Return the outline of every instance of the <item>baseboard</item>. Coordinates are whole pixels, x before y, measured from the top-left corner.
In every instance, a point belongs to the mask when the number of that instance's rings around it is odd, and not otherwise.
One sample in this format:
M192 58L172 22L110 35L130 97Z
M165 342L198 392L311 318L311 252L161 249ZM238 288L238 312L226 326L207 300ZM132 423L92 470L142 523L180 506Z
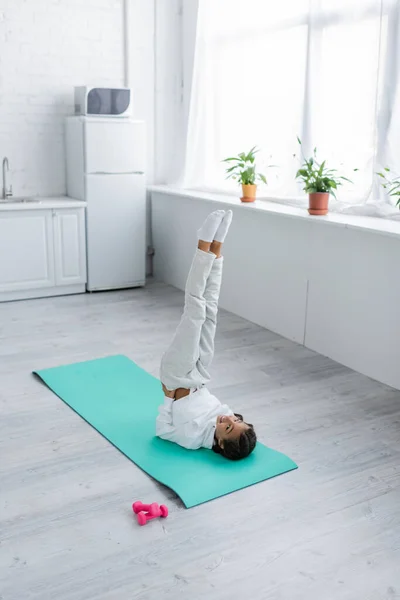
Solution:
M84 284L79 284L77 285L61 286L46 288L26 290L6 292L0 292L0 302L9 302L19 300L34 299L57 296L86 293L86 288Z

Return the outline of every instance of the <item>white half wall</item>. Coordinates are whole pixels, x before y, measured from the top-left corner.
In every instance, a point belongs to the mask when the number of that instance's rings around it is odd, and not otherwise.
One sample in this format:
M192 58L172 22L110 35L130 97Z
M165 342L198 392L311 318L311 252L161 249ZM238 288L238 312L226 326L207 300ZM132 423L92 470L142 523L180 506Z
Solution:
M196 229L209 212L218 208L231 208L234 213L233 223L224 248L225 264L220 303L221 307L312 349L368 376L400 389L400 369L398 365L400 350L400 279L397 275L400 256L400 225L398 234L348 226L343 221L343 217L335 217L336 221L297 216L279 213L279 209L254 206L220 200L152 191L152 227L155 252L154 273L157 278L183 290L196 243Z

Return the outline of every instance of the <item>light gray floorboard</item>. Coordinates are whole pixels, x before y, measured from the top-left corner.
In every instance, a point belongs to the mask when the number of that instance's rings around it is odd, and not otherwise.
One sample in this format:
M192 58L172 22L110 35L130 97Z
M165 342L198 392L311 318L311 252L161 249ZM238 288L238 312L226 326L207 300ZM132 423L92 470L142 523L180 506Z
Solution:
M176 496L143 473L30 374L34 370L121 352L157 376L159 360L179 319L184 295L162 284L152 283L147 289L1 304L0 310L0 600L183 600L249 598L256 600L390 600L400 599L400 393L354 372L229 313L220 314L212 390L253 422L262 441L290 455L300 465L298 470L187 511ZM131 511L132 500L165 502L170 508L170 518L138 528Z

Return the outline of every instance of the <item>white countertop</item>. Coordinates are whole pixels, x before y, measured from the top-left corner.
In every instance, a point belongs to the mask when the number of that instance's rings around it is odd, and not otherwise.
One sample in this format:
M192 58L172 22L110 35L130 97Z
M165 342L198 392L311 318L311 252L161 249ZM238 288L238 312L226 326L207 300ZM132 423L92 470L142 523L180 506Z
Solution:
M56 196L52 197L35 197L32 201L26 202L9 202L11 201L3 202L0 198L0 211L7 211L34 210L70 208L86 207L86 202L78 200L65 196Z

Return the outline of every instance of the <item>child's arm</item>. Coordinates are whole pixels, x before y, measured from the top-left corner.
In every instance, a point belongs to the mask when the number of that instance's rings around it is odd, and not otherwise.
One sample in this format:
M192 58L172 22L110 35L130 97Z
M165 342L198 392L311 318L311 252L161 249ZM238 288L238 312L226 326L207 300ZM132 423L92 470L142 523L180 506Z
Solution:
M175 396L176 390L168 390L162 382L162 387L164 395L167 397L175 399Z
M156 435L164 440L174 442L188 449L198 449L200 446L196 437L192 433L190 424L187 424L177 429L173 424L172 413L172 409L174 400L172 397L164 396L164 402L158 409L158 415L156 419Z
M175 428L172 421L172 406L174 401L174 397L165 393L168 391L163 384L163 390L165 394L164 400L163 404L159 406L158 413L156 420L156 435L166 440L175 441L174 439Z

